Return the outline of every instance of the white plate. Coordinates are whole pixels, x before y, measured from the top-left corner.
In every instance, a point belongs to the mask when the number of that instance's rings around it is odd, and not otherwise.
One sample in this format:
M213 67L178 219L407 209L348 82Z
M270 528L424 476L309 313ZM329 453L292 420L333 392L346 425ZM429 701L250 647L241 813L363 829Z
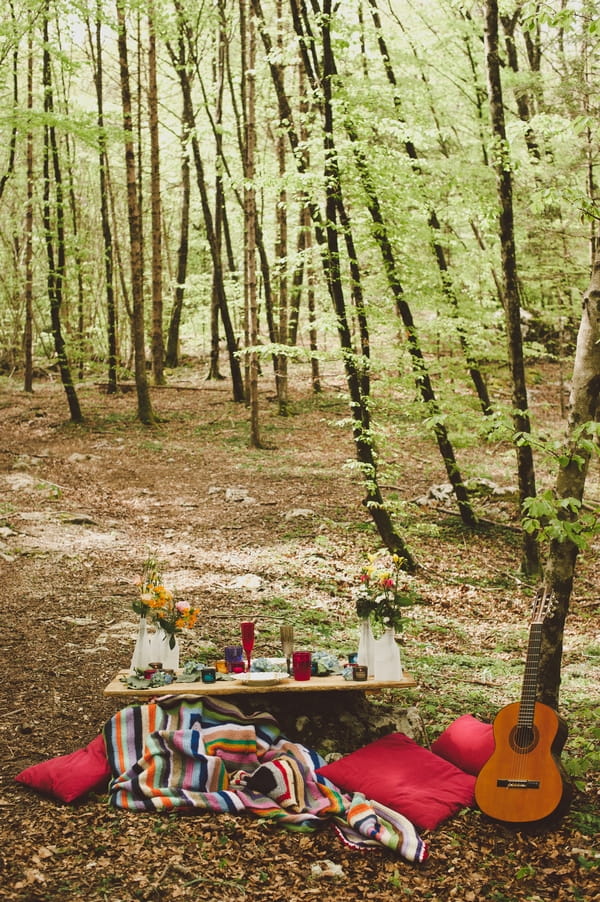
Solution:
M245 685L255 685L260 686L271 685L275 685L289 678L288 674L280 672L255 672L232 674L233 678Z

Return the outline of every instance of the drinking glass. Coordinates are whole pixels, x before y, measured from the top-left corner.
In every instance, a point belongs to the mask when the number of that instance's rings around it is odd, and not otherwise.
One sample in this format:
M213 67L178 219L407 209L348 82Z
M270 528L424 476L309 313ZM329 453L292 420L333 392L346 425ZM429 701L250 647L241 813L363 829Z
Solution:
M243 649L241 645L232 645L224 647L224 658L227 672L232 673L243 669Z
M312 653L309 651L295 651L292 656L293 676L296 681L305 681L310 680L311 675Z
M241 622L241 629L242 643L247 659L247 670L250 671L251 661L251 654L254 646L255 636L255 626L254 622L249 621Z
M291 674L291 657L293 652L294 642L294 631L292 625L281 625L280 630L280 636L283 653L286 658L287 670L288 674Z

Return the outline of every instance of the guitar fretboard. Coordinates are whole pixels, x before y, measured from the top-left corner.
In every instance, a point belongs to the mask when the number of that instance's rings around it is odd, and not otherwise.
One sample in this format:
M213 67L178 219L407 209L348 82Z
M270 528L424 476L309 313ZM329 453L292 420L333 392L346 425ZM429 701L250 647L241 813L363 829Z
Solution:
M536 622L531 625L530 630L528 647L518 720L518 727L528 729L533 727L537 689L537 682L541 653L542 631L542 624Z

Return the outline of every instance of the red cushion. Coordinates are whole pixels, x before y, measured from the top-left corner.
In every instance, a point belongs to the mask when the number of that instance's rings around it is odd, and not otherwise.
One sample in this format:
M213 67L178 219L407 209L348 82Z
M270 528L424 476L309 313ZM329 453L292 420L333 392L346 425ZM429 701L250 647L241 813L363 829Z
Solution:
M404 815L419 829L432 829L465 806L473 806L475 778L424 748L402 733L394 733L380 739L344 758L321 767L317 771L345 792L358 792Z
M479 720L472 715L468 714L460 717L449 726L431 746L432 751L437 755L452 763L467 773L477 776L483 766L491 756L495 747L492 724L485 723Z
M71 753L41 762L24 770L16 776L15 780L31 788L67 803L74 801L93 791L100 792L106 790L111 773L107 758L103 734L100 734L85 747Z

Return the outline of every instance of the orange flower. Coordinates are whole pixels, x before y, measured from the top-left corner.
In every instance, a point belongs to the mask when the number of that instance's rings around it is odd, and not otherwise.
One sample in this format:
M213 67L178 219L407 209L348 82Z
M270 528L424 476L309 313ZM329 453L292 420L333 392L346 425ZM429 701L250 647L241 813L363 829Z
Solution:
M139 598L133 602L133 609L141 616L149 616L163 629L172 635L179 629L193 627L198 619L199 612L188 601L181 601L175 602L173 592L163 585L157 560L153 555L145 563L142 576L137 578L135 582L140 588Z

